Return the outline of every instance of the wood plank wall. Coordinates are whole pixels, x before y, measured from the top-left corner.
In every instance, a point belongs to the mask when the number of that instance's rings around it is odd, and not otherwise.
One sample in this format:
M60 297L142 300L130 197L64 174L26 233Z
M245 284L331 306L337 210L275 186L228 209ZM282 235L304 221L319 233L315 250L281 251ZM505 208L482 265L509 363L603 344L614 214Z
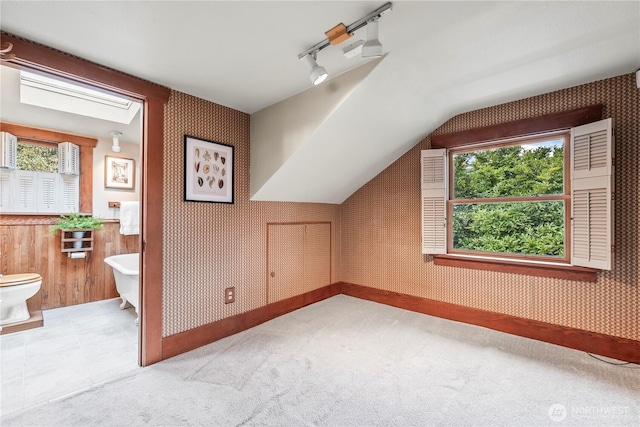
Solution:
M109 222L104 224L104 229L95 232L94 249L83 259L71 259L61 252L60 233L51 234L49 230L50 225L36 224L0 225L0 274L25 273L39 273L43 278L41 290L27 302L30 310L49 309L118 297L111 267L104 263L104 258L112 255L139 252L139 235L125 236L119 234L119 222Z

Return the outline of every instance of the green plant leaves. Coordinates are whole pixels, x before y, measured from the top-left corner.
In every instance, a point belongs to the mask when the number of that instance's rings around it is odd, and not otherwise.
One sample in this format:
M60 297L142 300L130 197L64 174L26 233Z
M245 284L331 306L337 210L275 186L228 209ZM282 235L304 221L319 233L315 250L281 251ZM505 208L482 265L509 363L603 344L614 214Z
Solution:
M94 229L99 230L103 229L103 224L101 219L88 215L84 215L76 213L72 213L67 215L61 215L57 223L50 228L51 232L54 232L58 230L69 229Z

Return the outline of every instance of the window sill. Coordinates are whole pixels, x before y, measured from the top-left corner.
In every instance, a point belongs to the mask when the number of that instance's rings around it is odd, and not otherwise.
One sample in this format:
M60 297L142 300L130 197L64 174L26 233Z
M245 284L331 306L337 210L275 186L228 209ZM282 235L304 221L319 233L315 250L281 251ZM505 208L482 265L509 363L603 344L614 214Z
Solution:
M53 225L57 223L61 215L67 215L65 214L38 214L32 213L30 214L16 213L4 214L0 215L0 225L4 226L17 225ZM120 221L116 219L102 219L103 223L116 222ZM90 213L86 214L90 216Z
M475 269L494 271L543 277L547 277L588 282L596 282L598 270L589 268L566 265L547 263L534 263L497 259L487 258L467 257L447 254L447 255L434 255L434 264L439 265Z

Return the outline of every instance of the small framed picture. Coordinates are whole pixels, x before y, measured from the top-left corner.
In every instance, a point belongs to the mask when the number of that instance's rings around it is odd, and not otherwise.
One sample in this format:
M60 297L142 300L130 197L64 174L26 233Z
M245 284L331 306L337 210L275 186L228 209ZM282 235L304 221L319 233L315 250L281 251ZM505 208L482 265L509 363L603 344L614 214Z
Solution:
M234 147L232 146L185 135L184 140L185 159L184 194L184 201L190 201L234 204Z
M134 190L135 161L132 159L109 156L105 156L105 188L123 189L127 189Z

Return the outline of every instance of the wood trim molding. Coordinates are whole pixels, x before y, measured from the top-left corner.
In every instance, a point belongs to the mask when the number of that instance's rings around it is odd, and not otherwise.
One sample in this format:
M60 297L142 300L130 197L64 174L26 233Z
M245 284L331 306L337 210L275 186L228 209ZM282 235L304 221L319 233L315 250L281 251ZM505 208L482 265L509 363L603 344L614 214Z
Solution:
M163 307L162 303L163 265L163 172L164 101L156 98L150 98L145 102L144 121L145 134L144 132L141 160L143 177L141 191L141 213L143 220L140 247L141 257L140 257L141 311L141 366L147 366L162 360L162 325Z
M25 225L52 225L56 224L59 219L58 215L53 216L51 215L22 214L21 214L2 214L0 217L0 226Z
M3 65L45 73L66 78L90 87L113 92L129 98L143 102L144 114L141 163L145 183L142 188L141 201L143 228L139 241L141 257L140 261L141 305L140 309L141 327L139 328L141 344L140 363L145 366L162 360L162 287L163 281L162 264L163 216L162 202L163 182L162 169L164 137L164 104L168 101L171 91L167 88L103 66L32 41L4 32L0 32L1 41L12 43L13 47L10 53L16 55L13 59L3 62Z
M589 282L596 282L598 270L589 268L566 265L537 264L497 259L476 259L456 256L454 255L434 255L434 264L437 265L494 271L543 277L557 278L567 280L573 280Z
M342 294L416 312L451 320L466 323L566 347L634 363L640 363L640 341L603 334L509 315L481 310L449 303L343 282L341 284Z
M466 145L487 142L507 138L515 138L529 136L545 132L549 133L568 129L580 125L596 121L602 119L603 105L599 104L568 111L514 121L490 126L462 131L441 135L435 135L431 137L431 148L445 148L449 149Z
M0 129L16 136L20 139L48 142L52 143L71 142L82 147L85 146L92 148L96 147L98 140L97 138L59 131L19 124L1 121L0 124Z
M4 335L36 328L44 326L44 322L42 312L41 310L30 310L30 318L25 321L4 325L0 331L0 335Z
M143 99L156 98L165 104L171 91L165 87L86 60L47 46L1 31L0 36L2 43L12 43L13 47L10 53L15 54L15 58L7 61L3 61L3 65L29 69L52 74L71 79L79 83L112 91L136 99Z
M162 358L166 359L191 350L254 327L267 321L341 293L341 283L337 283L290 298L263 306L253 310L201 326L197 328L167 337L163 339L163 347Z

